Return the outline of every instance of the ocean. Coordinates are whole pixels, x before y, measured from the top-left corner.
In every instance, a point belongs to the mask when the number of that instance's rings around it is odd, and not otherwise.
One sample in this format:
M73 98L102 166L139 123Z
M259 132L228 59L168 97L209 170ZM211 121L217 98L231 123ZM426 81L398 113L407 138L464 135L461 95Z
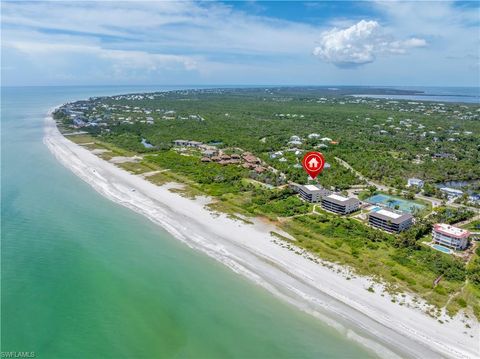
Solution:
M96 96L176 88L135 87L32 87L2 88L1 125L2 142L1 179L1 273L2 277L1 306L2 329L1 336L2 351L33 352L37 358L169 358L174 357L217 358L370 358L372 354L327 325L287 304L208 257L189 248L143 217L106 199L57 162L42 142L44 119L48 109L64 102Z

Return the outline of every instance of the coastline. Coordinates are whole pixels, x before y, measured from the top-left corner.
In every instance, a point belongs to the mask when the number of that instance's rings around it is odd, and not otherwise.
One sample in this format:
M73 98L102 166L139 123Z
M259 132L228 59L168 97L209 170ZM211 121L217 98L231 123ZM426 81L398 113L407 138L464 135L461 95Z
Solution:
M203 207L210 200L204 197L196 200L187 199L168 190L173 185L157 186L139 176L133 175L96 156L86 149L70 141L59 132L50 114L46 119L44 143L60 162L104 196L145 216L165 229L178 239L195 249L205 253L279 297L331 325L351 339L362 343L380 356L392 358L397 352L399 357L431 357L441 355L458 358L472 358L478 355L478 324L471 332L477 334L473 338L462 333L466 325L458 317L442 324L418 310L392 302L388 293L381 297L382 287L371 279L357 276L350 280L346 279L348 269L333 265L331 269L316 263L277 244L275 238L270 235L270 231L283 232L258 220L252 225L233 220L222 214L212 213ZM376 289L374 293L366 291L371 285ZM405 300L408 304L413 298L407 295Z

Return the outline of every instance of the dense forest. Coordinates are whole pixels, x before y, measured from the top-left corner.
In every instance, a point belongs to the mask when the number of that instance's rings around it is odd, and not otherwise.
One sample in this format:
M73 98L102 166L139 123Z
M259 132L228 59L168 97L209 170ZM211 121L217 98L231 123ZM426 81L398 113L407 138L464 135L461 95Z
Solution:
M408 177L417 177L431 183L443 182L453 180L472 180L480 178L480 124L478 106L455 104L441 106L435 103L417 103L343 97L322 97L313 90L277 89L246 89L242 90L222 90L178 91L138 97L123 96L93 99L86 116L105 120L109 128L96 126L86 127L88 131L122 147L141 152L150 151L140 144L143 138L154 145L154 149L169 149L176 139L196 140L206 143L219 143L221 147L239 147L257 154L270 164L288 175L289 179L300 181L305 177L300 169L292 166L299 161L293 156L283 163L269 157L269 153L294 147L303 150L318 148L325 154L340 188L344 188L355 183L355 179L345 171L340 170L333 160L335 156L342 158L367 177L400 188L404 186ZM288 144L291 136L299 136L302 142L293 146ZM332 178L323 178L326 184L333 184ZM148 117L153 120L149 123L140 122ZM308 138L308 134L318 134L320 137ZM320 141L322 137L333 141Z

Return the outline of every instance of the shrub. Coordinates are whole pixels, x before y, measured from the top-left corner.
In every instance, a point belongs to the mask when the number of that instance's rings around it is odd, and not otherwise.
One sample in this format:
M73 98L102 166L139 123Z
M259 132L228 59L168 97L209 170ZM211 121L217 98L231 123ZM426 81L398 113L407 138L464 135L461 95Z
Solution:
M457 298L456 300L460 307L465 308L466 308L467 304L467 302L462 298Z
M437 285L434 289L435 292L442 295L446 295L447 293L446 289L442 286L441 285Z

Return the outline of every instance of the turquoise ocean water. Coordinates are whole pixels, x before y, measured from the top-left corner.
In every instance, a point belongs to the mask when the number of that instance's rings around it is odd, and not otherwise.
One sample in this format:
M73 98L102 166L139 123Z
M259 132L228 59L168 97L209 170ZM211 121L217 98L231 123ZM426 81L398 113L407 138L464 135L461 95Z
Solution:
M144 218L104 198L58 163L42 142L44 117L48 109L63 102L95 96L156 89L136 87L25 87L21 88L2 88L1 128L2 132L1 185L1 273L2 277L1 306L1 351L34 351L37 358L334 358L368 358L371 354L314 318L278 300L265 291L211 259L190 249Z

